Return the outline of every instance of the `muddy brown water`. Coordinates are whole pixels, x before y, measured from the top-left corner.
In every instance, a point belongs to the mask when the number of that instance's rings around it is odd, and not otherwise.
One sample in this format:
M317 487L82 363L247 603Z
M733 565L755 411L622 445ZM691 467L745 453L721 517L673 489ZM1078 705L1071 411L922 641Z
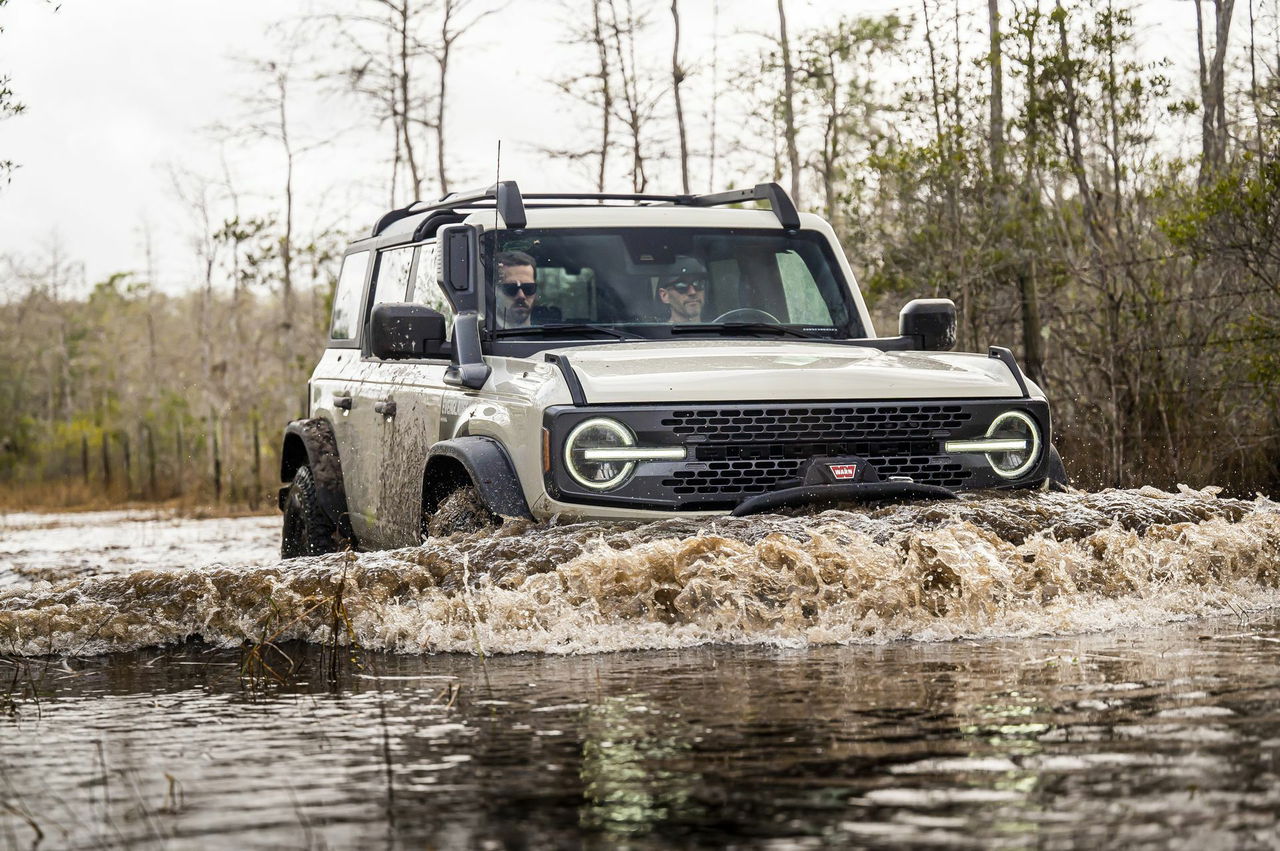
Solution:
M490 534L462 536L392 553L337 555L282 564L271 553L279 520L190 521L136 514L0 518L0 847L904 847L1280 847L1280 505L1218 498L1213 492L1144 490L1002 497L780 517L618 524L509 525Z

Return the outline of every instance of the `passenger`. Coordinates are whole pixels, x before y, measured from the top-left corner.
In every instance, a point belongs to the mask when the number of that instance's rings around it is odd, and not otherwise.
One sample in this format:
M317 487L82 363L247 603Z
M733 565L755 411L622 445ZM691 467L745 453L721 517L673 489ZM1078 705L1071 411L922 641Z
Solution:
M702 321L701 316L705 301L705 292L708 279L705 267L695 258L684 256L676 258L674 265L675 269L674 273L664 277L657 290L657 294L662 303L668 306L670 313L667 321L674 324L697 323Z
M529 254L519 251L499 252L496 257L498 280L495 285L496 297L495 307L497 328L518 328L530 326L537 293L536 274L536 261Z

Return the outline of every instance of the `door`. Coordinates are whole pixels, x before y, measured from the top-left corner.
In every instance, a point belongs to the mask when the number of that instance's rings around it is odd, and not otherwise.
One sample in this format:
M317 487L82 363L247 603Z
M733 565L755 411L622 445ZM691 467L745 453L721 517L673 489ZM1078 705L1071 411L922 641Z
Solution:
M358 444L352 418L353 388L358 385L364 365L361 360L360 343L360 324L361 310L367 289L371 253L366 250L349 253L344 259L335 291L329 339L324 353L311 378L310 415L328 420L332 424L340 458L345 468L356 453ZM351 490L344 470L344 484L356 534L361 534L354 521L358 508L358 502Z
M423 476L427 454L440 437L440 401L446 387L443 381L449 358L382 361L369 357L371 370L358 391L361 403L370 414L369 434L379 439L366 441L360 453L365 474L373 476L367 484L372 511L369 520L368 545L386 548L412 546L421 543L420 528ZM404 272L407 289L391 286L376 291L375 298L381 301L407 301L423 304L444 314L450 332L453 314L436 281L435 242L418 246L411 264L402 258L384 257L380 268Z

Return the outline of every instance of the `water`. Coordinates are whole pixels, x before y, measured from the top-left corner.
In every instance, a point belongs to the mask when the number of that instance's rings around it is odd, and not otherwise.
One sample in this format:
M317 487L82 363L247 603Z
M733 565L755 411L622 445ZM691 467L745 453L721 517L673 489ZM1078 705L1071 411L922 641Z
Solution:
M397 553L341 555L281 564L271 554L274 518L249 518L201 526L145 516L0 518L0 699L0 845L55 847L148 846L625 847L1026 846L1273 847L1280 844L1280 700L1280 511L1273 502L1221 500L1209 492L1123 491L1003 498L792 517L548 527L512 524L493 536L464 536ZM114 540L84 528L117 528ZM141 547L133 563L121 538Z

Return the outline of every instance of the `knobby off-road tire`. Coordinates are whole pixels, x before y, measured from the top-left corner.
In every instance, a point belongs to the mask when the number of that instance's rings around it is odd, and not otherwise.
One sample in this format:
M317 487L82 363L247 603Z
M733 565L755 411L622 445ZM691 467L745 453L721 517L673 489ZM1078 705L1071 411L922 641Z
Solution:
M295 474L285 501L281 549L282 558L292 558L317 555L334 552L338 549L336 541L336 526L320 507L317 497L314 478L309 467L301 466Z
M435 511L424 515L422 524L423 538L445 537L457 533L471 533L493 528L501 524L501 519L486 508L474 484L466 484L454 490L440 502Z

